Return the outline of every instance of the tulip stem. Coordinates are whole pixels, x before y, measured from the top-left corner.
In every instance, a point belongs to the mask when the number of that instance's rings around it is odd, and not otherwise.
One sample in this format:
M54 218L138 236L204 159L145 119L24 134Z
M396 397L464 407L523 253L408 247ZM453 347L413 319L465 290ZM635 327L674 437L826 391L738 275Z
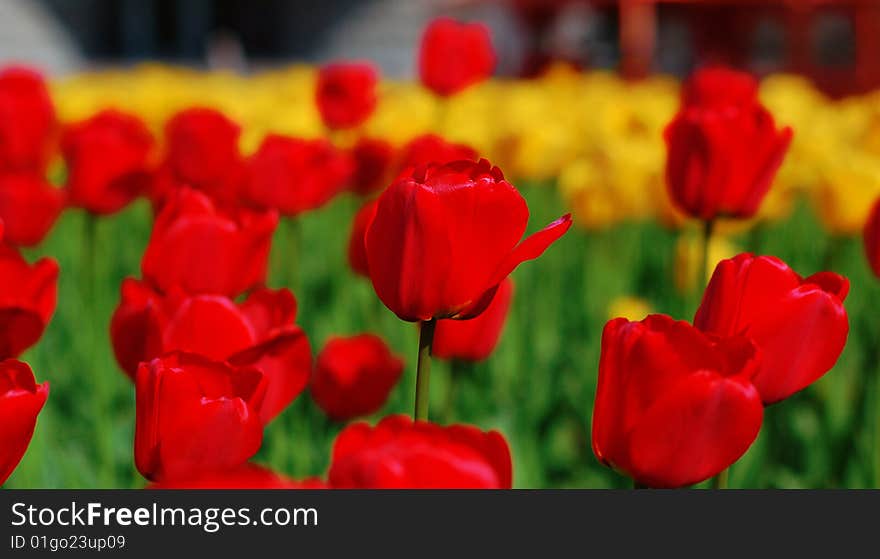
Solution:
M430 369L432 347L436 323L436 319L421 322L420 329L417 369L414 418L417 420L427 420L429 407Z
M714 477L711 482L711 488L718 490L723 489L727 489L728 487L730 468L726 468L721 472Z
M697 285L705 286L712 271L711 269L712 263L710 260L710 246L715 226L715 219L710 219L703 222L703 235L702 258L700 269L701 277Z
M448 389L447 391L444 416L446 423L453 423L455 414L455 403L458 391L459 384L464 376L472 376L473 364L474 363L460 359L454 359L450 362L449 369Z

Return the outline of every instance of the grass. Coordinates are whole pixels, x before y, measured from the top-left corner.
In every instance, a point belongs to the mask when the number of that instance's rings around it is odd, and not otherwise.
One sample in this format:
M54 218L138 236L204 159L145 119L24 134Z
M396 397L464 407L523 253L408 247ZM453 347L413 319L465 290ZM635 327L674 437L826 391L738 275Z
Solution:
M630 481L598 464L590 449L590 421L595 390L600 338L610 301L621 295L646 297L655 311L690 320L695 296L677 293L672 282L676 233L651 223L632 223L599 234L573 230L537 260L522 265L513 275L517 290L501 343L489 361L459 368L453 401L449 404L451 365L437 361L432 373L431 418L441 422L464 422L502 431L512 447L516 487L628 487ZM139 262L149 236L151 218L147 203L139 202L122 213L98 220L94 229L96 252L87 253L87 216L73 209L65 214L40 248L26 252L30 259L49 254L61 264L58 310L41 341L21 358L31 364L39 381L50 380L51 391L28 452L6 486L12 488L133 488L145 484L133 465L134 391L131 381L117 368L109 343L108 326L123 277L139 275ZM749 452L732 468L731 487L875 487L880 485L880 399L877 388L880 375L880 284L869 272L859 239L830 239L803 205L787 220L763 227L734 239L745 250L779 256L805 276L827 266L849 277L853 285L846 303L851 323L849 342L835 369L807 390L767 410L761 434ZM346 195L320 210L279 228L272 256L270 287L292 286L299 302L298 323L307 331L315 354L330 335L376 331L407 361L407 370L381 413L412 413L418 329L412 324L401 322L378 302L368 281L350 272L345 255L349 224L359 202ZM305 392L266 429L264 444L256 460L296 478L326 473L333 438L343 426L326 420ZM553 188L532 184L521 189L531 208L530 231L541 227L566 211Z

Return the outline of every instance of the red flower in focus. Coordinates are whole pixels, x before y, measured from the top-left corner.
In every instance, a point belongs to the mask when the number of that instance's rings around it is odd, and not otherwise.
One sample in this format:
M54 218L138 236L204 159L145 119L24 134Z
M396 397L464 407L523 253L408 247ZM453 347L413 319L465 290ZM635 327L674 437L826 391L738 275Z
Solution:
M880 279L880 199L877 200L871 211L868 219L865 225L863 236L865 250L868 262L875 275Z
M449 18L437 18L428 25L423 33L419 55L419 72L422 83L436 94L444 97L452 95L491 76L494 70L496 59L488 28L481 23L461 23Z
M156 292L146 283L127 278L122 285L120 303L112 317L110 331L114 352L121 367L134 379L139 364L172 351L186 351L217 361L228 360L238 366L252 365L263 373L267 386L260 412L263 422L268 423L300 394L309 380L312 362L310 345L304 332L295 324L296 302L292 293L285 289L275 291L264 289L255 290L240 305L221 295L187 295L177 290L165 296Z
M318 74L316 89L316 103L325 125L333 129L344 129L356 127L366 121L374 110L377 103L376 87L377 83L377 72L370 63L334 63L322 67Z
M639 483L654 487L680 487L700 482L721 472L742 456L756 438L762 422L763 408L759 393L751 382L757 367L757 348L744 337L714 341L689 324L661 315L651 315L639 323L620 318L606 323L602 339L598 384L592 422L592 442L594 453L601 462L625 473Z
M135 463L142 475L153 481L187 480L206 473L227 471L243 465L257 452L262 442L263 426L258 415L266 387L264 376L256 368L237 368L191 354L173 353L139 366L136 383Z
M726 70L712 70L699 71L684 88L682 107L665 132L667 147L666 179L670 197L679 208L691 216L704 220L726 217L748 218L754 215L771 185L777 171L781 165L792 138L791 128L777 129L773 117L757 98L757 87L748 75Z
M51 185L41 176L34 174L0 174L0 217L5 223L6 242L18 246L33 246L41 242L52 227L65 206L66 200L64 191Z
M822 272L803 279L778 258L740 254L732 259L722 260L715 269L693 323L703 331L722 336L742 334L752 339L762 352L761 364L753 381L765 404L777 402L804 388L819 378L834 366L845 345L848 333L848 319L843 303L849 290L849 282L845 277L829 272Z
M365 277L369 277L369 272L368 268L365 244L365 234L375 215L378 202L377 200L372 200L367 202L359 209L354 218L349 238L348 249L348 261L350 266L354 272Z
M471 318L482 312L491 301L499 284L522 262L536 258L569 229L572 219L567 215L520 242L527 225L529 212L525 201L513 186L505 180L500 170L485 160L478 162L462 161L416 168L410 175L403 174L380 196L375 216L366 233L365 243L370 275L375 291L384 304L403 320L420 321L435 318Z
M251 463L247 463L241 466L229 470L217 472L208 472L190 479L165 481L151 484L146 489L327 489L326 483L317 478L310 478L300 481L290 479L266 468Z
M15 249L7 245L0 244L0 360L19 356L22 352L37 342L48 324L56 306L57 292L58 264L53 260L44 258L30 266Z
M469 320L439 320L436 326L432 350L432 356L444 359L458 359L468 361L481 361L487 358L497 345L507 317L513 291L513 281L507 277L500 285L495 295L486 310L478 316Z
M244 198L247 203L258 208L269 208L278 210L282 215L291 216L320 207L328 202L343 189L350 179L354 170L354 163L347 153L336 148L329 142L323 139L308 140L269 134L263 141L258 150L250 159Z
M205 293L221 294L233 297L264 282L272 235L279 219L274 211L256 212L243 209L220 210L205 194L189 189L181 189L173 194L155 220L150 240L142 260L143 276L165 293L177 287L190 294Z
M380 409L403 372L404 362L393 354L381 338L371 334L363 334L347 338L333 337L327 342L318 357L311 381L310 391L314 400L323 411L334 420L341 421L370 414Z
M145 125L138 117L113 110L105 110L82 122L67 127L61 137L61 147L68 169L68 191L71 205L84 208L95 214L109 214L117 212L148 188L151 177L149 161L153 144L152 136Z
M23 172L43 175L51 154L53 137L57 124L55 112L48 89L42 76L37 72L26 68L13 66L0 70L0 172Z
M388 416L373 427L363 422L351 424L338 435L333 447L329 478L330 487L336 488L389 489L507 489L512 487L512 465L508 446L502 435L496 431L483 432L474 427L466 425L441 426L423 421L414 422L405 415Z
M238 198L245 170L244 161L239 150L240 127L220 112L210 108L194 107L179 112L166 123L165 132L167 149L165 162L157 179L152 197L157 207L161 205L168 190L188 186L205 192L218 202L225 204L234 203Z
M417 167L430 164L445 163L460 160L477 160L477 151L467 145L448 142L438 135L432 134L424 134L409 141L401 150L401 160L398 168L402 170L412 167Z
M360 195L367 195L386 187L389 173L393 163L395 153L392 145L387 140L361 137L352 149L351 154L354 164L354 171L351 190Z
M38 385L31 370L27 364L11 359L0 361L0 487L4 484L23 456L31 440L38 415L46 401L49 390L49 382Z

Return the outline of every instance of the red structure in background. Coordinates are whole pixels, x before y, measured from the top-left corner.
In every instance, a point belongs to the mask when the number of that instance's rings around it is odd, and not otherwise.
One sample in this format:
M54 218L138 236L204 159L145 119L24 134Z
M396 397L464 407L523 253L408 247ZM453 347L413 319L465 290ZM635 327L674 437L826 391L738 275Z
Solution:
M783 30L783 51L780 66L773 70L798 73L809 77L822 89L834 96L864 91L880 87L880 0L503 0L510 4L535 36L539 35L549 27L563 8L576 4L585 4L596 10L616 17L619 23L620 69L625 76L638 79L651 72L655 59L659 18L671 17L685 23L689 31L697 63L720 62L755 71L752 59L753 47L760 26L769 24ZM836 48L849 49L847 45L825 45L824 55L819 40L818 25L830 16L846 22L851 30L852 59L842 62L828 63L821 58ZM548 53L531 53L532 60Z

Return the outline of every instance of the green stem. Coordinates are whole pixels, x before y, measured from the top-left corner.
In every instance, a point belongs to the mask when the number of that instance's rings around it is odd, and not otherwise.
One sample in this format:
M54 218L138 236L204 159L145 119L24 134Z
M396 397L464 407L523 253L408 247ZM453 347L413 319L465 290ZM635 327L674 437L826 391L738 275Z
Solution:
M428 420L429 400L430 376L431 353L436 323L436 318L431 320L422 322L420 326L420 333L417 366L414 419L419 420Z
M301 232L301 223L298 217L283 219L283 248L284 252L281 256L281 275L284 285L299 295Z
M473 363L459 359L455 359L450 362L449 369L448 390L447 390L444 416L446 423L450 423L454 420L455 412L455 405L458 387L462 377L470 374L473 368Z
M93 414L95 419L94 426L95 433L101 435L96 437L97 451L100 457L100 465L98 487L107 488L114 486L116 476L115 451L113 444L112 380L108 378L99 378L95 384L94 400L99 409ZM97 297L98 265L102 261L98 254L99 247L98 232L98 217L87 212L84 216L83 245L83 254L80 262L82 287L83 307L86 316L90 317L90 323L94 325L102 323L99 317L101 310ZM98 330L90 328L82 335L86 345L84 349L84 362L92 362L104 352ZM106 370L101 368L101 374Z
M703 234L702 259L700 268L699 268L701 276L698 285L705 287L708 277L710 277L712 263L710 260L710 247L715 224L714 220L710 219L704 221ZM729 468L724 470L712 479L711 486L714 489L725 489L728 487L729 473ZM701 303L702 297L699 298Z
M711 271L712 264L710 260L710 245L714 231L715 221L711 219L703 223L703 240L700 270L700 279L697 285L705 286Z
M727 468L714 477L711 482L711 488L718 490L723 489L727 489L729 484L729 476L730 468Z
M83 255L80 263L81 267L81 280L83 283L83 290L84 304L89 306L87 308L93 312L95 311L95 307L93 299L95 291L94 287L96 275L95 268L98 261L96 257L97 241L97 220L96 216L87 212L84 216Z

